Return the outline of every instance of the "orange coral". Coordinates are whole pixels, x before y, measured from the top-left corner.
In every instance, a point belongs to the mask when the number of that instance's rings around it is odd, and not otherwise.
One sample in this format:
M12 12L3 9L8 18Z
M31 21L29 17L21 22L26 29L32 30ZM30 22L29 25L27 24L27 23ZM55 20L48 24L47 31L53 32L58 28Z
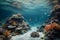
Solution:
M60 30L60 25L57 24L57 23L54 23L46 25L45 29L46 31L47 32L51 30L58 29L56 30Z
M7 30L3 33L7 38L11 33L10 32L12 31Z

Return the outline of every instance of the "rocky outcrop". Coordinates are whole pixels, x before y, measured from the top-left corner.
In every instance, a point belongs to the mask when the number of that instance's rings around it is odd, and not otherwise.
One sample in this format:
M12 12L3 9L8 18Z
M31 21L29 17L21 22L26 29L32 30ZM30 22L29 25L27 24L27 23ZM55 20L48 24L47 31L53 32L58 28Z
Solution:
M53 10L51 14L51 18L48 20L50 20L47 25L46 27L45 25L45 30L46 28L45 32L46 32L45 36L45 40L53 40L60 38L60 5L59 1L56 5L55 3ZM55 0L58 1L60 0ZM59 40L60 40L60 39L59 39Z
M28 25L24 19L24 17L20 14L13 14L15 15L11 15L13 16L9 18L4 25L3 28L11 31L11 33L14 32L19 33L17 34L25 33L26 30L26 33L29 29L30 31L30 26ZM18 30L19 30L19 31L18 32Z
M49 18L50 22L55 22L53 21L58 22L60 22L60 5L56 5L53 10L51 14L51 18L50 19Z

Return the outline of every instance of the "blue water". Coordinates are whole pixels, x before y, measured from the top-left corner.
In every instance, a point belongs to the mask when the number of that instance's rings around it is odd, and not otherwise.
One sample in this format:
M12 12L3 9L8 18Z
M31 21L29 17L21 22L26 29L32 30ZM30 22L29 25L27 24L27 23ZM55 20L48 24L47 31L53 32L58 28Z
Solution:
M28 23L32 26L39 26L46 22L47 18L48 19L52 9L52 6L50 2L49 4L49 0L5 0L7 1L1 0L0 3L1 1L0 6L0 20L1 22L5 22L7 18L8 18L13 14L17 13L21 13L24 17L27 22ZM20 7L20 8L15 7L10 4L14 1L20 2L18 3Z

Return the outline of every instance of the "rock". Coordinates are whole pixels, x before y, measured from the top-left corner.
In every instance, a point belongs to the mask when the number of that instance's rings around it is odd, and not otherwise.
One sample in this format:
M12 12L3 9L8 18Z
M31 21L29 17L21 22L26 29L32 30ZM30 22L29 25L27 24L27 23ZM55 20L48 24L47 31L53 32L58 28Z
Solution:
M44 37L41 37L41 39L44 39Z
M22 30L22 33L26 33L27 31L26 30Z
M22 31L22 29L20 28L16 28L16 32L15 30L16 35L23 34Z
M16 33L12 32L11 36L12 34L12 36L16 36Z
M34 37L39 37L39 33L37 32L32 32L31 35L31 37L36 38Z
M51 17L49 19L51 24L52 21L53 22L60 22L60 17L59 19L60 15L60 5L58 4L54 6L56 7L53 8L52 14L51 12Z
M0 35L0 40L4 40L5 38L5 36L4 35Z
M18 14L13 14L7 21L4 26L4 29L11 30L11 32L19 31L18 32L18 33L22 33L23 31L21 30L24 30L24 32L29 30L30 28L30 27L26 22L24 19L24 18L20 13Z
M0 29L0 35L3 35L4 30L1 26Z
M45 25L40 26L42 27L37 27L38 31L37 29L38 32L43 32L45 27Z

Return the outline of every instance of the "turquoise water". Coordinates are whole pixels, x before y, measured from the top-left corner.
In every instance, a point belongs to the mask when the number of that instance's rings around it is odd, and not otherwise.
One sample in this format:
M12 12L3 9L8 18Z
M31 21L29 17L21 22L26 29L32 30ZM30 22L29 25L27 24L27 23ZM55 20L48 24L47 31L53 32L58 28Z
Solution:
M16 13L21 13L24 17L27 23L29 23L29 25L31 25L32 28L31 29L33 30L30 30L28 32L22 35L17 35L17 36L14 36L12 37L12 40L41 40L41 37L43 37L44 35L42 32L39 33L40 34L40 37L39 38L31 38L30 35L32 32L36 31L37 29L36 27L40 26L43 24L47 21L47 19L49 18L53 6L51 5L51 3L49 2L49 0L0 0L0 20L1 22L5 22L12 15ZM16 5L13 5L13 2L16 3ZM16 2L14 2L14 1L16 1ZM17 4L16 2L18 2ZM17 5L17 6L16 6Z
M50 2L49 4L49 0L5 0L7 1L1 0L0 3L1 1L0 6L0 21L4 21L2 22L6 21L7 17L8 18L13 14L17 13L21 13L24 17L27 22L32 26L39 26L46 22L47 18L48 19L52 9L52 6ZM18 5L19 8L13 6L12 3L15 1L20 2L15 4L19 4Z

